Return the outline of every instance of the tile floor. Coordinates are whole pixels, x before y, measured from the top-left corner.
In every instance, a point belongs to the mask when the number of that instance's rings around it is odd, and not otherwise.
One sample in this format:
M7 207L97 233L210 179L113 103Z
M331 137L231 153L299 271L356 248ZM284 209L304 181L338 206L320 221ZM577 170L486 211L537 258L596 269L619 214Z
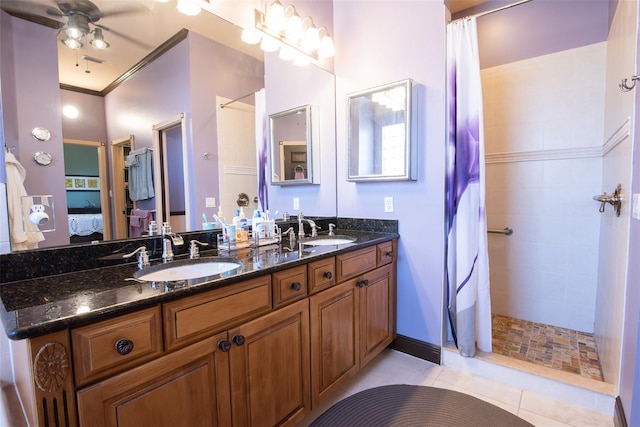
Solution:
M463 370L446 366L437 365L394 350L387 349L346 383L340 390L305 417L298 426L302 427L307 426L317 417L332 405L345 397L368 388L391 384L408 384L429 386L450 389L471 395L498 406L513 413L539 427L564 427L568 426L583 427L595 426L602 427L614 426L613 417L540 394L492 380L473 375Z
M506 356L551 368L580 375L595 380L603 381L602 373L593 334L558 327L494 314L492 318L492 347L493 353Z

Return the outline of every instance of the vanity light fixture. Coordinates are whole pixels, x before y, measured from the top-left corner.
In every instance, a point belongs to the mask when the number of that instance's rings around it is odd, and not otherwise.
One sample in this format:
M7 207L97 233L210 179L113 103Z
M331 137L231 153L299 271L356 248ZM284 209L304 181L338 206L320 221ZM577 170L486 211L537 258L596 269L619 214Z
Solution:
M332 57L336 53L333 41L326 27L317 28L312 18L308 17L301 19L294 6L290 5L285 8L279 0L275 0L264 12L256 9L254 27L243 29L241 40L248 44L255 44L259 43L262 50L268 52L274 52L280 49L279 57L286 60L293 60L296 65L303 66L308 64L315 59Z

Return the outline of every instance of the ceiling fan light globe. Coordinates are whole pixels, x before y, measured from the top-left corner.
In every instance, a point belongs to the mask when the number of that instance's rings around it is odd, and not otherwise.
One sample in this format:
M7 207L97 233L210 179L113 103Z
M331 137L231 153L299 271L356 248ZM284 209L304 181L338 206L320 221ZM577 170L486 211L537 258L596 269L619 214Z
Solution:
M91 41L90 43L94 48L99 50L103 50L109 47L110 45L109 43L105 41L103 36L102 31L99 27L94 30L94 37Z
M61 40L61 44L62 43L70 49L75 50L77 50L83 47L83 43L80 40L72 38L66 37Z

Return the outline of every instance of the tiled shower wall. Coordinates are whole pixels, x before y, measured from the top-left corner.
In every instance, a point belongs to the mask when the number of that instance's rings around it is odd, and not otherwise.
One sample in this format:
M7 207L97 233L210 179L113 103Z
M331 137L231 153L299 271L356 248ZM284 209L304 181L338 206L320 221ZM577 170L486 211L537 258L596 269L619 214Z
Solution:
M488 229L514 228L514 235L489 234L492 313L593 333L598 273L598 252L600 221L599 204L591 199L602 191L606 46L604 42L482 70L486 151Z

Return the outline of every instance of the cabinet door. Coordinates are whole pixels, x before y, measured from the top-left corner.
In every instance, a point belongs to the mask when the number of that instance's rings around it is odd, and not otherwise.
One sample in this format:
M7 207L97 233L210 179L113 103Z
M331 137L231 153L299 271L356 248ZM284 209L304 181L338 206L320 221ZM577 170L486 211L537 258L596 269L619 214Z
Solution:
M260 318L230 330L229 335L232 347L229 353L232 399L232 410L233 426L258 426L295 425L310 409L309 316L308 299L304 299Z
M312 394L312 407L314 408L339 387L358 370L358 335L359 331L358 304L359 289L354 286L355 281L351 280L315 295L310 298L311 352Z
M356 286L360 288L360 367L364 366L395 339L395 279L393 273L393 265L389 264L366 274L356 280Z
M156 427L197 426L227 426L231 423L230 412L230 402L227 353L219 350L218 343L227 339L224 333L207 339L79 391L77 395L80 426Z

